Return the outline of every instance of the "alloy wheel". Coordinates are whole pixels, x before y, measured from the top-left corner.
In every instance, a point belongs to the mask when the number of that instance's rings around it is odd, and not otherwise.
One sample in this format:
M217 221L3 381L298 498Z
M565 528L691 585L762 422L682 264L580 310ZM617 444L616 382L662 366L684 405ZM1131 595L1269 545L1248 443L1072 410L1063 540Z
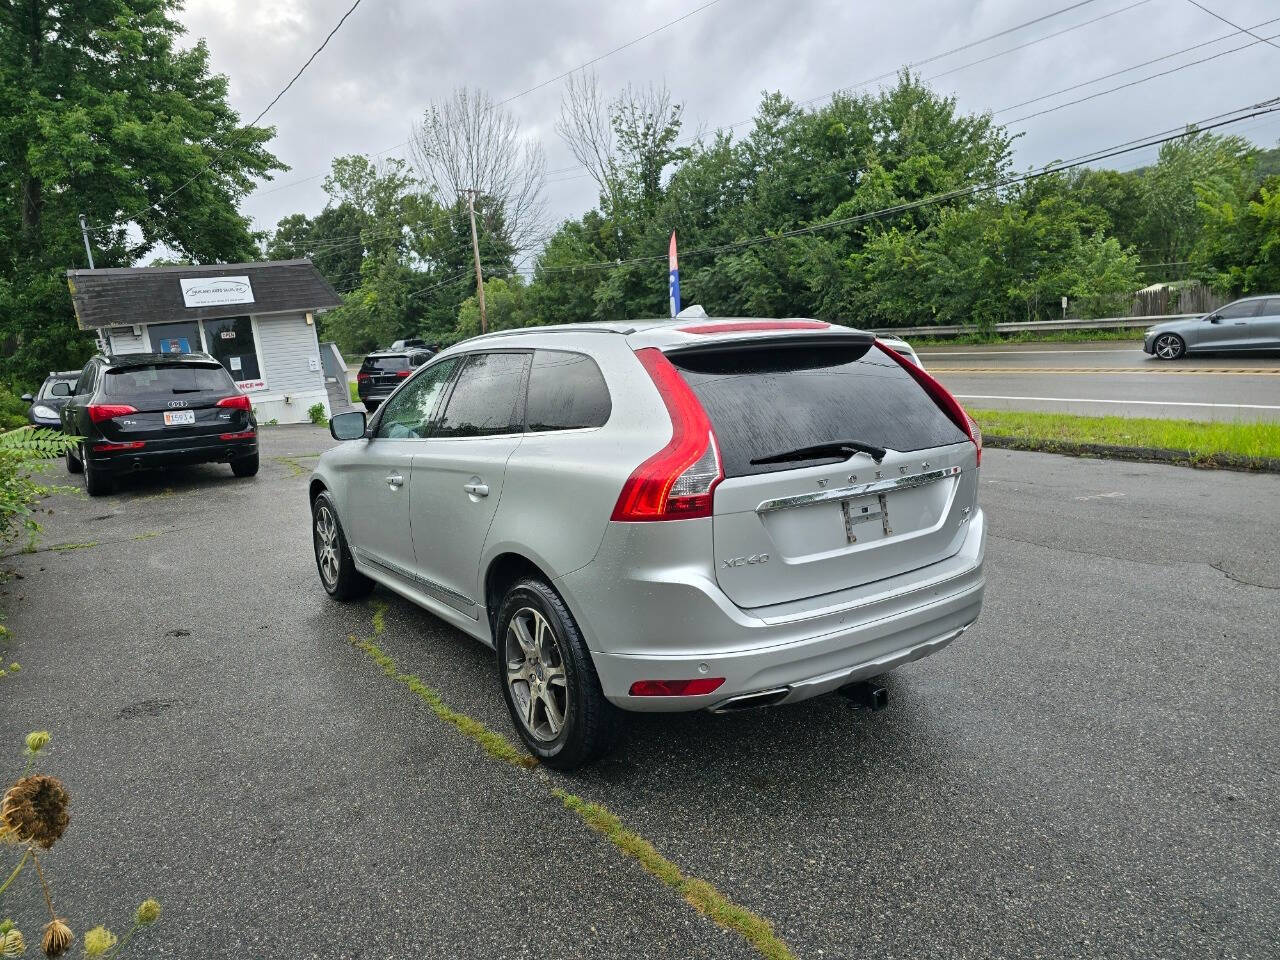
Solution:
M545 742L554 740L562 732L569 709L569 693L564 659L559 639L544 614L531 607L522 607L509 620L504 642L504 661L506 665L506 679L516 711L525 729L537 740Z
M339 549L337 525L334 516L327 505L322 504L316 512L315 518L316 550L317 559L321 574L326 586L331 589L336 585L339 573Z
M1155 352L1161 359L1170 360L1177 359L1183 351L1182 341L1174 334L1164 334L1157 338L1154 345Z

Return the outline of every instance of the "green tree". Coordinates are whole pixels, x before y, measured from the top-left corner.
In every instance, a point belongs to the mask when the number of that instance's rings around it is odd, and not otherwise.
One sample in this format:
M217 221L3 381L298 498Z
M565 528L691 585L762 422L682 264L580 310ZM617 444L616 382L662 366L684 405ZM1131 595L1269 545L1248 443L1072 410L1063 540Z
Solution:
M1229 296L1280 291L1280 176L1273 176L1245 199L1203 192L1201 206L1206 225L1194 255L1198 275Z
M30 382L49 368L79 365L91 347L92 339L76 330L63 270L86 265L76 216L83 212L93 226L97 266L130 266L161 245L198 263L256 258L257 252L247 219L237 212L237 204L259 177L285 168L264 146L273 134L269 128L245 127L227 103L227 77L209 73L208 50L202 42L181 50L177 0L83 0L73 3L6 3L0 21L0 187L7 202L0 204L0 373Z

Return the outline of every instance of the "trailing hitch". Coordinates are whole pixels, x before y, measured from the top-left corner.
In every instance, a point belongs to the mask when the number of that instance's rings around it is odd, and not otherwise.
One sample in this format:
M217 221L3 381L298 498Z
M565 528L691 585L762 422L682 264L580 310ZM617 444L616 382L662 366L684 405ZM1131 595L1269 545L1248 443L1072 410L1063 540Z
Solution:
M874 712L884 709L888 704L888 690L873 679L853 683L838 689L838 693L856 706L868 709Z

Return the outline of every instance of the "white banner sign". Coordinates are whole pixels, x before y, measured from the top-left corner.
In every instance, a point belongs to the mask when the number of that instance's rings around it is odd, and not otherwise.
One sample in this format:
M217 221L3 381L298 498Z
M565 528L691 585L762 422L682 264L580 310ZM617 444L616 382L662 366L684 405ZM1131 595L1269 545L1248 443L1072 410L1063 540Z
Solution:
M254 297L248 276L229 276L225 277L194 279L180 279L184 302L188 308L231 304L254 303Z

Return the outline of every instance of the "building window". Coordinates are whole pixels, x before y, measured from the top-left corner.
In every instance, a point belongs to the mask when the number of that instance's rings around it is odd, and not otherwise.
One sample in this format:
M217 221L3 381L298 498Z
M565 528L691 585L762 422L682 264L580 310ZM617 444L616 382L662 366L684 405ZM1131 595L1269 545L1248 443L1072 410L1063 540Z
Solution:
M152 351L160 353L182 353L201 352L203 349L201 340L199 324L194 321L150 325L149 332Z
M261 377L255 340L250 316L239 316L204 321L204 330L208 351L215 359L219 360L237 382L259 381Z

